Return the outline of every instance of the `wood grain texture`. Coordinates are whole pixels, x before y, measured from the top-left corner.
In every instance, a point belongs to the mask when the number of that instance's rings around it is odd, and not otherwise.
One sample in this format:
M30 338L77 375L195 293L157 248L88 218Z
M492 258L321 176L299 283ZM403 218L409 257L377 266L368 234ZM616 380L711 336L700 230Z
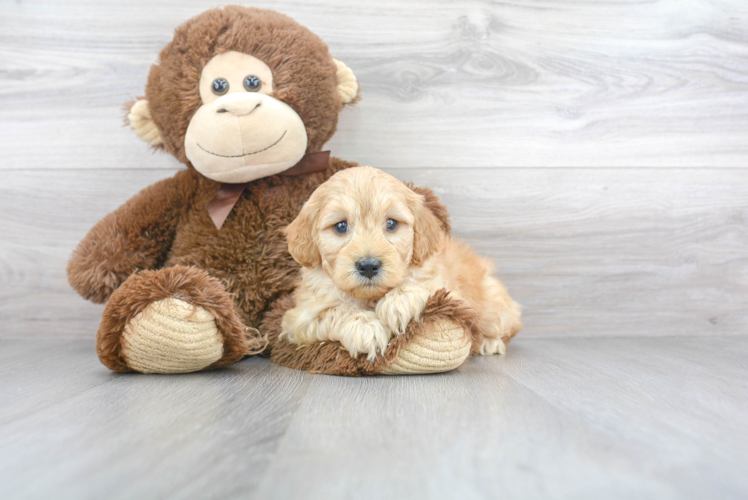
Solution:
M743 351L746 339L718 339L706 350L698 339L591 340L559 340L533 341L519 338L506 358L473 358L456 372L442 376L401 379L345 380L327 377L314 380L257 492L257 498L506 498L740 498L748 486L743 469L748 463L742 451L748 442L748 428L743 420L746 371L745 361L728 362L721 353L726 350ZM698 350L701 363L696 369L680 353ZM291 470L296 480L283 481Z
M433 188L451 211L454 233L499 263L499 275L524 308L524 335L540 337L718 335L745 335L748 327L748 254L747 205L748 170L736 169L442 169L431 172L413 169L392 171L403 179ZM6 171L0 190L0 234L0 282L0 337L59 336L94 338L102 308L79 298L68 286L64 270L69 254L94 223L141 188L173 172L167 171L105 170L51 171Z
M239 498L238 492L251 491L260 479L309 383L306 373L281 368L260 359L252 359L225 370L181 376L123 376L111 373L99 363L89 343L79 340L66 343L49 341L58 351L53 355L68 362L65 367L50 363L50 353L40 352L37 361L18 367L16 377L0 379L0 400L16 402L18 392L27 394L24 413L20 415L9 405L3 404L0 411L0 470L0 497L17 499L47 497L77 499L118 498ZM24 352L29 350L25 342L4 340L0 343L6 352ZM92 378L105 381L92 386ZM36 341L32 346L39 348L44 344Z
M106 371L98 361L93 343L88 341L54 339L31 342L0 339L0 402L0 425L29 416L34 413L52 408L58 403L111 381L113 376ZM60 379L54 376L55 373L63 374L64 385L60 383Z
M663 166L746 167L748 127L748 4L742 0L562 1L415 0L406 2L385 0L355 2L328 0L323 2L257 1L253 5L272 8L291 15L326 40L335 56L347 63L360 78L364 99L352 110L343 113L338 134L329 145L336 155L360 162L390 168L479 167L510 166L535 167ZM216 4L211 1L113 1L73 0L62 2L32 0L0 4L0 149L3 153L0 169L89 168L169 168L176 164L169 155L150 155L147 146L122 126L122 103L142 94L148 70L177 24Z
M37 361L15 364L12 377L0 376L0 401L17 402L25 394L23 414L6 404L0 406L0 497L17 499L236 498L374 499L389 498L655 499L740 499L748 495L745 408L748 392L747 338L573 339L533 340L519 337L505 357L472 358L458 370L442 375L354 379L308 374L278 367L255 357L218 372L171 376L116 375L96 363L87 341L0 340L0 359L24 358L41 347ZM61 362L50 363L50 349Z

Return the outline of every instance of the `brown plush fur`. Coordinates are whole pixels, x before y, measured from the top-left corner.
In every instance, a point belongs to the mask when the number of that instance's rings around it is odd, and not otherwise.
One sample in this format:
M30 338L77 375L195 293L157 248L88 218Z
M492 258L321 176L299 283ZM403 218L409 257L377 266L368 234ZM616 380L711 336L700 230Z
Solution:
M191 169L178 172L175 176L148 187L117 210L97 223L75 250L68 266L69 282L81 295L96 302L104 302L134 271L179 265L201 268L221 281L226 290L232 295L244 324L256 328L269 304L282 294L292 292L296 283L298 266L288 252L282 229L295 218L304 202L319 184L338 170L356 165L332 157L328 172L298 177L275 176L251 182L232 211L220 231L216 229L205 207L219 189L219 183L208 179ZM116 307L110 302L108 308Z
M113 294L105 311L97 336L97 352L103 364L114 371L125 372L130 370L122 356L120 338L128 322L153 302L169 298L176 298L207 310L216 318L216 325L224 340L223 357L205 369L229 365L239 360L246 355L261 352L266 346L266 341L256 330L245 327L234 309L234 303L220 282L203 271L193 267L176 266L169 268L132 274Z
M156 269L163 266L180 224L184 219L194 197L199 190L218 190L218 184L203 178L193 170L181 171L171 178L163 180L148 187L132 198L121 207L98 222L74 251L68 265L67 271L70 284L85 298L97 303L104 303L120 285L134 272L141 269Z
M342 370L337 363L337 347L327 346L316 355L311 351L297 353L298 361L283 342L274 349L275 319L280 317L297 282L298 266L288 252L283 229L292 221L315 188L339 170L356 165L333 157L326 172L298 177L274 176L250 182L220 230L216 229L205 208L220 186L192 169L184 153L184 137L189 121L200 105L198 86L201 70L214 54L232 50L249 53L266 62L273 72L275 96L290 105L304 121L309 140L307 152L319 151L336 130L338 114L344 105L336 91L336 67L326 46L317 36L288 17L271 11L234 6L208 11L178 27L173 40L161 51L159 63L151 67L146 91L150 112L163 140L163 148L190 168L147 188L95 225L74 251L67 269L70 283L85 299L107 303L97 338L99 355L106 366L118 371L129 370L121 354L120 337L127 322L151 302L174 296L212 312L224 340L224 357L210 367L227 365L260 348L266 340L260 331L267 330L271 343L265 351L273 360L291 366L323 372L357 374L375 372L380 365ZM461 318L451 301L436 297L436 312ZM436 201L433 211L448 229L446 212ZM385 357L392 360L390 350Z

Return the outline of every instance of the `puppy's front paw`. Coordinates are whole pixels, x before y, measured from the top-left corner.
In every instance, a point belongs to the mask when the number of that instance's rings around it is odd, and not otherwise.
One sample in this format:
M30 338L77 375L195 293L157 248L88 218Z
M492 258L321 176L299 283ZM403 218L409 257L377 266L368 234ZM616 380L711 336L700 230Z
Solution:
M301 334L303 329L305 334L310 330L309 325L309 321L305 323L299 320L304 312L299 308L293 308L285 312L281 322L281 332L279 336L279 339L288 341L289 343L302 344L308 335Z
M376 307L376 314L379 319L396 334L404 334L408 324L414 319L418 319L430 295L426 288L419 286L402 286L394 289L387 293L379 302Z
M363 311L349 319L345 324L340 326L341 330L340 343L348 350L352 357L357 358L362 353L366 354L368 360L373 362L376 358L378 352L383 354L386 350L387 346L392 335L392 331L383 324L372 311Z

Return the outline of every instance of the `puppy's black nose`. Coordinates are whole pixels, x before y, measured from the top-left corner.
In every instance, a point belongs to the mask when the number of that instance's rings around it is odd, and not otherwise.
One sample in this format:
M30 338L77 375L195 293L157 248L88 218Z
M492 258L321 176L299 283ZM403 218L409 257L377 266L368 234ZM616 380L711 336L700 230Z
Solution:
M381 267L381 263L378 259L371 257L366 257L356 262L356 267L360 275L370 279L377 275Z

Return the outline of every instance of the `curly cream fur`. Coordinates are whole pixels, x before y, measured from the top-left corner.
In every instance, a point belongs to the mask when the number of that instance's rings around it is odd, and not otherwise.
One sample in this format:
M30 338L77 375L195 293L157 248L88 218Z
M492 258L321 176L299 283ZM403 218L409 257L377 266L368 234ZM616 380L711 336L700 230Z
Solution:
M376 358L377 353L384 353L393 332L380 321L374 311L364 307L354 299L349 299L345 293L341 292L320 268L310 270L304 274L303 285L295 294L297 306L286 313L283 318L281 338L300 345L305 345L323 341L339 341L355 359L364 352L371 362Z
M355 357L364 352L371 361L384 352L390 336L403 334L408 324L419 317L430 295L443 288L451 292L452 296L467 303L478 315L476 326L478 335L472 351L477 354L505 353L505 343L520 330L520 306L513 301L500 281L492 275L495 266L487 259L477 256L468 245L452 238L444 231L440 222L427 208L423 197L395 178L371 167L358 167L339 172L315 191L297 218L286 230L291 254L305 267L295 296L296 307L288 311L282 321L282 335L290 341L301 345L336 339ZM363 278L355 271L355 263L363 257L374 257L382 263L380 272L372 279ZM348 221L349 232L341 236L331 229L339 221ZM386 231L386 219L398 220L398 228L393 231Z

